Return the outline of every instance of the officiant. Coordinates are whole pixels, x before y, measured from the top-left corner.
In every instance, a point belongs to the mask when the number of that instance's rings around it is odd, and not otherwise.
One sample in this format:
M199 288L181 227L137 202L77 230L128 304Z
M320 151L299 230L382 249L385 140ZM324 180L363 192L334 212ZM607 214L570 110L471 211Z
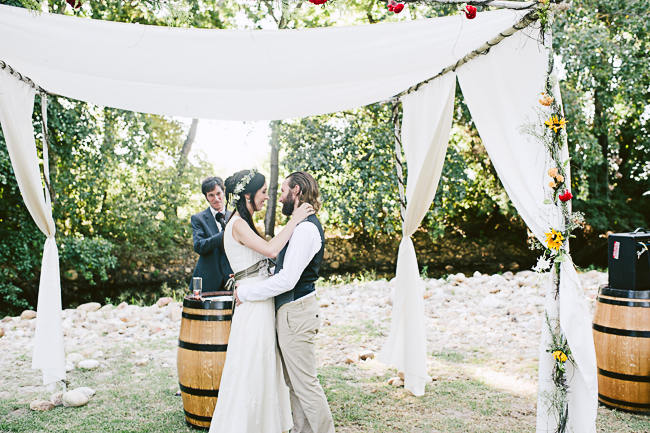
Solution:
M193 273L193 277L202 277L202 287L204 291L217 291L222 290L232 271L224 251L223 242L223 233L230 214L225 207L225 187L222 179L218 177L208 177L202 181L201 189L209 205L207 209L191 216L191 223L193 234L193 250L200 255ZM190 291L192 284L190 280Z

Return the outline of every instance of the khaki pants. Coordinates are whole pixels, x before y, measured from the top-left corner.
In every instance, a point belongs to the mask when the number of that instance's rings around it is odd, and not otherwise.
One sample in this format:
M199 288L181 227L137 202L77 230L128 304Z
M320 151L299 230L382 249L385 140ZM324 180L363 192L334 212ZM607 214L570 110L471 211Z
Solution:
M334 426L332 417L326 397L317 377L314 339L320 326L319 309L314 295L282 305L277 312L276 322L278 342L283 362L285 379L290 390L290 395L294 426L292 433L334 433Z

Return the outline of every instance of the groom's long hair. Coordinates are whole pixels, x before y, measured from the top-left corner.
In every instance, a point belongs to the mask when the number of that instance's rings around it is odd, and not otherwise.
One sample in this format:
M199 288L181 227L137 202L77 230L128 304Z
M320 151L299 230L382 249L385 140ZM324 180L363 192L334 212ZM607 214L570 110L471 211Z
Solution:
M254 198L256 194L265 184L265 176L257 171L239 194L239 199L234 202L234 193L235 189L239 183L246 176L250 174L251 170L240 170L225 180L226 194L228 204L234 206L234 208L250 227L258 236L262 237L254 225L252 216L248 210L246 203L246 199L245 194L250 194L250 198L252 206L255 211L260 210L255 208ZM233 211L229 219L234 215Z
M296 171L287 176L288 184L289 188L293 189L297 184L300 188L300 195L298 196L299 204L308 203L314 208L315 212L318 212L322 206L318 185L313 176L308 173L300 171Z

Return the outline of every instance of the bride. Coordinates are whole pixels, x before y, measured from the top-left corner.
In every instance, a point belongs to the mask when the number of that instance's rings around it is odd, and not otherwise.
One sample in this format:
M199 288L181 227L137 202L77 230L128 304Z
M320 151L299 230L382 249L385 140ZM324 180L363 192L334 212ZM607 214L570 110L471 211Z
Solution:
M237 307L233 315L226 357L219 389L219 394L209 433L278 433L287 431L293 427L288 388L285 382L276 343L274 302L272 298L262 301L244 303ZM229 204L234 204L235 210L226 226L224 234L224 248L237 282L241 286L269 277L268 258L274 258L289 240L297 224L315 212L311 205L304 203L294 214L282 231L268 242L258 232L253 223L253 213L262 209L268 197L264 175L251 170L241 170L225 180L226 193Z

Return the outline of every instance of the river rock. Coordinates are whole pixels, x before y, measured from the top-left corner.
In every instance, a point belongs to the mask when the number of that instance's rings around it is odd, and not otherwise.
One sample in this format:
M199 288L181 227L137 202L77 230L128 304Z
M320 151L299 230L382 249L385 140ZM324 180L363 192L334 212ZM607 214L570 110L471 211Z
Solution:
M30 310L26 310L21 313L20 318L23 320L28 320L36 318L37 313L35 312L37 311Z
M161 308L167 305L174 300L170 297L163 297L159 299L158 300L156 303L157 307Z
M79 389L75 389L65 393L62 397L63 405L67 407L77 407L82 406L88 403L89 398L84 392L77 390Z
M106 304L100 308L99 311L104 312L109 312L116 308L115 307L115 306L111 304Z
M91 359L87 359L80 361L77 365L78 368L86 370L90 370L98 368L100 364L97 360Z
M397 387L402 387L404 384L403 380L401 378L397 377L393 377L389 379L387 383L392 386Z
M50 402L55 406L59 406L63 405L63 401L62 399L64 392L62 391L58 391L60 392L53 393L50 397Z
M95 395L96 391L94 389L87 387L80 387L75 389L75 390L81 392L87 396L89 398Z
M30 403L30 409L34 411L47 411L52 409L56 406L50 401L40 400L35 400Z
M66 361L76 364L80 361L84 359L84 356L81 354L77 352L67 354Z
M77 307L77 310L88 312L93 312L98 310L101 308L101 304L100 304L96 302L92 302L88 303L82 304Z
M370 359L374 359L375 355L373 351L368 351L370 350L362 352L359 355L359 359L363 360L364 361Z

